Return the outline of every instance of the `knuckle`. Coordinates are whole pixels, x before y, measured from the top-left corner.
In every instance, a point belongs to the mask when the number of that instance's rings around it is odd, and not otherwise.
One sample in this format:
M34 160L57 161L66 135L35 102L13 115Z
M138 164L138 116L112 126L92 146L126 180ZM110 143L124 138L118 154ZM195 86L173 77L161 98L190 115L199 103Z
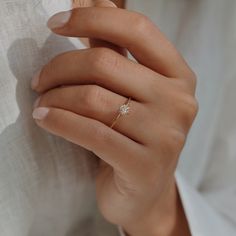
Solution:
M90 64L92 68L91 72L94 73L95 73L96 77L98 75L102 75L102 76L106 75L110 72L115 70L118 66L119 62L118 57L114 51L110 49L106 48L97 48L91 51L93 52L90 55Z
M193 121L196 116L198 112L199 107L198 102L195 97L192 96L188 94L185 94L183 101L184 103L184 112L186 116L187 116L190 121Z
M197 86L197 76L194 71L190 69L189 76L188 74L187 79L185 79L187 85L190 89L192 92L192 90L195 91Z
M198 103L195 97L192 95L186 92L181 92L179 93L175 93L174 97L176 102L175 101L176 107L176 111L175 109L177 119L179 124L183 130L184 132L188 132L193 123L194 120L197 115L198 111Z
M151 24L150 23L150 19L145 15L141 13L136 12L132 14L130 21L133 27L138 34L139 32L143 34L145 32L149 29Z
M102 97L102 88L97 85L88 85L83 94L82 98L82 102L83 102L85 106L90 107L94 107L98 104Z

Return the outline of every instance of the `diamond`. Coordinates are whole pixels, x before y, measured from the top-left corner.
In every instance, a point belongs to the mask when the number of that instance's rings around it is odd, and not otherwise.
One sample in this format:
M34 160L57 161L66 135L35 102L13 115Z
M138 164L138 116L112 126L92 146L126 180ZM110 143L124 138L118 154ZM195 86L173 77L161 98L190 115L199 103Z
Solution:
M120 107L120 113L121 115L125 115L129 113L130 109L129 105L127 104L123 105Z

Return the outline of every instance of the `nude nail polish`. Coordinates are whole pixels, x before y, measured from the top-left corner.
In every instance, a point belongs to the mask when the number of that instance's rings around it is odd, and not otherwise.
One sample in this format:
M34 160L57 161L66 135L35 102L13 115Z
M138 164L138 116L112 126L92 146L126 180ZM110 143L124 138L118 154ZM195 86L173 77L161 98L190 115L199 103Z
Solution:
M71 11L63 11L65 12L60 12L54 15L48 20L47 25L50 29L60 28L64 26L69 20L71 16Z
M49 108L44 107L40 107L38 108L37 108L34 110L32 115L34 119L38 120L42 120L47 116L49 112Z

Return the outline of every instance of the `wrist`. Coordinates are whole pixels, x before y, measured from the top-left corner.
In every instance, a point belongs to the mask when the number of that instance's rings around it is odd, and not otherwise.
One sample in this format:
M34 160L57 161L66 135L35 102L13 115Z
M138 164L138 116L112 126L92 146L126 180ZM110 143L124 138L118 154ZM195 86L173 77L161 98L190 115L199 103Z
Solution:
M174 178L169 188L165 191L163 193L156 205L140 218L140 220L123 228L128 236L147 236L145 235L154 236L174 236L178 235L185 236L191 236L189 229L187 221L178 192L178 191Z

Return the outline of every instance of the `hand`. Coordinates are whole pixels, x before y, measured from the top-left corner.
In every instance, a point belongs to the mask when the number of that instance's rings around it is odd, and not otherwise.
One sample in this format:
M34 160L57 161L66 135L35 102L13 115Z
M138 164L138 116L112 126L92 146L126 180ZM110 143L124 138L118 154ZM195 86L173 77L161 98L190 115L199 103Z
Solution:
M33 89L42 94L36 103L33 115L38 125L51 133L62 137L91 151L100 158L100 167L96 178L97 196L98 205L102 213L107 220L115 224L120 225L132 236L189 235L188 228L176 187L174 175L179 156L186 140L187 135L197 112L197 103L194 96L196 83L195 75L177 51L150 20L141 14L120 9L91 7L75 9L69 12L60 13L49 20L49 25L56 34L67 36L97 38L128 49L139 63L133 62L112 49L101 47L72 51L59 55L50 61L34 79L32 83ZM118 108L126 102L128 97L132 98L130 114L120 118L113 129L109 127L114 117L116 117Z

